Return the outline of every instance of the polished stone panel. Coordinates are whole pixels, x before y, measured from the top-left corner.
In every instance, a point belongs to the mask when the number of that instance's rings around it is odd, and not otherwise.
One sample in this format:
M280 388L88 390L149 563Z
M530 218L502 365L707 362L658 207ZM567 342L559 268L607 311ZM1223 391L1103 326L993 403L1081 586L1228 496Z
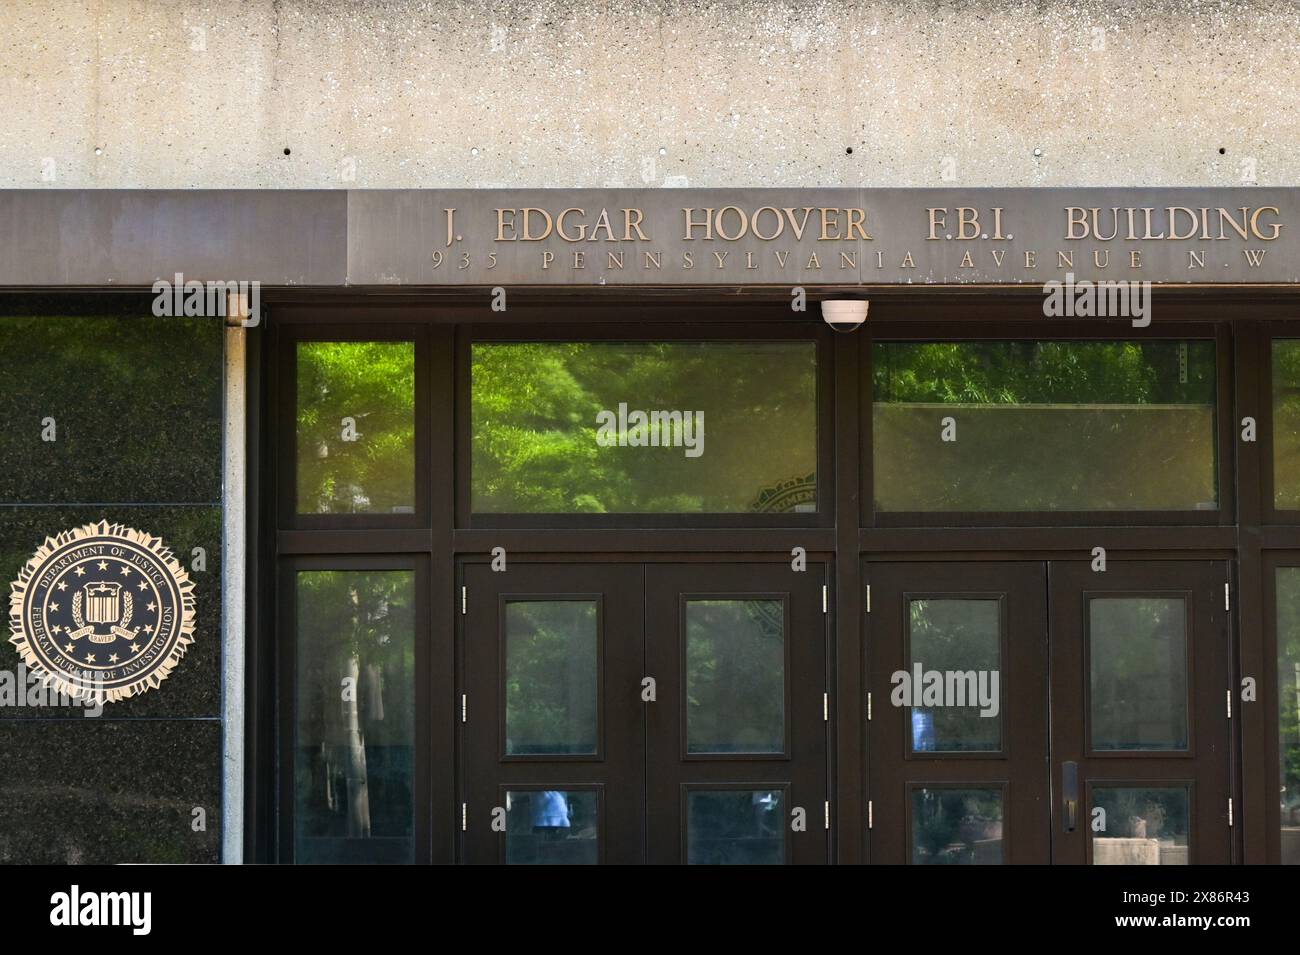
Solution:
M208 720L162 720L111 722L90 719L46 722L14 721L0 723L0 753L4 753L4 771L0 775L0 864L211 863L219 861L221 814L221 723ZM199 808L204 829L195 832Z
M218 502L221 496L223 328L217 319L153 318L146 309L139 318L45 315L38 317L4 315L0 321L0 419L0 503L113 502L131 503Z
M196 623L194 642L172 674L158 687L127 700L106 704L101 721L135 717L194 717L219 715L221 702L221 508L212 506L192 507L0 507L0 584L15 580L26 561L47 536L94 521L119 522L162 537L195 583ZM11 706L0 695L0 720L60 716L83 717L86 711L81 707ZM19 654L9 641L7 625L0 640L0 671L17 672ZM206 570L195 570L193 550L198 546L206 550Z

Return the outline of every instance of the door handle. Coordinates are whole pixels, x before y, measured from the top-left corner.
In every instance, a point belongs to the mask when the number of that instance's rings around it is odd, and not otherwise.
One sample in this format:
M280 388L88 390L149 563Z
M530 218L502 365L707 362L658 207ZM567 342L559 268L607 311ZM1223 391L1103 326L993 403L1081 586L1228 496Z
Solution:
M1078 764L1074 761L1067 761L1062 763L1063 828L1063 832L1075 832L1077 824L1078 810Z

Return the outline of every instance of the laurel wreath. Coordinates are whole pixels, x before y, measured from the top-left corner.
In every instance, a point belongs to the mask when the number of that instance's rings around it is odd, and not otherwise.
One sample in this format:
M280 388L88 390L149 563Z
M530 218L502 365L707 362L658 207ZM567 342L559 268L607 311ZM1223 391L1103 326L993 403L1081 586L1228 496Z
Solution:
M126 628L133 616L133 596L128 590L123 597L123 614L118 624L119 627ZM81 611L83 600L83 594L79 591L74 596L72 604L72 615L78 630L86 625Z

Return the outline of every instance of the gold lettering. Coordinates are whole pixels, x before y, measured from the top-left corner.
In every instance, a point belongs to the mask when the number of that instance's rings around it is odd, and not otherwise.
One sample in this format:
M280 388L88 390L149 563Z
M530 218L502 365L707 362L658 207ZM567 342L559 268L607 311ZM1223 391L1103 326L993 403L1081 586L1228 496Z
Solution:
M838 218L839 210L823 207L820 210L821 233L818 241L829 241L841 239L842 237L838 232ZM829 233L830 228L837 229L834 235Z
M1271 212L1275 215L1279 214L1278 208L1271 206L1264 206L1257 209L1251 217L1251 231L1258 238L1264 241L1272 241L1277 239L1282 228L1282 224L1279 222L1270 223L1271 227L1271 234L1265 235L1260 232L1259 223L1258 221L1261 214L1267 211Z
M715 230L719 238L725 241L736 241L744 236L748 230L748 219L746 213L737 206L728 206L722 208L717 212L715 226ZM728 235L725 229L725 217L728 212L733 212L740 218L739 231L734 235Z
M1119 220L1119 207L1112 207L1111 209L1113 226L1111 235L1107 236L1102 235L1099 223L1099 218L1100 208L1091 208L1092 233L1095 239L1102 241L1109 241L1116 238L1120 229Z
M772 241L781 235L784 229L785 221L780 212L775 207L765 206L756 210L751 218L751 231L756 238L765 241ZM759 219L766 212L771 213L775 218L775 231L768 235L764 235L760 230Z
M865 228L866 210L859 208L852 208L847 210L848 221L846 238L853 239L855 232L861 240L871 241L872 237L867 233Z
M978 212L975 208L967 207L959 207L957 211L959 219L958 232L956 238L960 240L971 240L979 237L980 231L978 220ZM969 236L966 232L968 226L972 229Z
M793 207L785 207L784 209L791 224L796 240L801 240L805 228L813 207L802 207L803 216L802 220L796 222Z
M627 208L623 209L624 217L624 241L633 241L632 231L636 232L637 238L641 241L649 241L641 228L644 213L638 208Z
M936 208L927 208L929 223L929 233L927 237L927 241L938 240L937 230L941 228L946 228L946 207L938 207Z
M695 221L692 214L697 210L693 208L684 208L685 224L685 231L684 240L693 240L695 228L703 228L705 232L704 239L712 239L712 208L704 208L704 222Z
M515 210L499 208L495 210L497 217L497 230L496 241L515 241L516 237L513 232L515 226L514 221ZM505 231L508 226L512 233L510 236L506 236ZM506 216L509 216L508 222Z
M565 221L569 214L576 213L580 216L585 216L585 210L578 208L566 208L559 213L555 220L555 234L564 241L569 242L580 241L586 237L586 224L579 225L576 236L571 236L565 232Z
M1066 207L1067 225L1066 240L1080 240L1088 237L1087 209L1080 207ZM1082 227L1082 233L1075 234L1075 225Z
M597 241L597 234L602 228L605 232L605 241L617 241L613 235L607 209L602 208L597 218L596 222L592 227L590 235L590 241Z
M1222 207L1218 209L1219 215L1219 239L1227 239L1224 229L1225 221L1244 241L1250 238L1248 230L1249 218L1249 207L1240 207L1242 218L1240 225L1234 220L1228 210Z
M542 241L551 234L553 226L552 218L544 209L536 208L522 208L523 225L521 239L525 241ZM532 234L531 225L533 214L539 214L545 223L545 231L538 235Z
M1168 220L1168 239L1173 240L1188 240L1196 237L1199 225L1197 215L1191 208L1175 206L1167 208ZM1178 235L1176 219L1179 212L1185 213L1191 221L1191 229L1186 235Z

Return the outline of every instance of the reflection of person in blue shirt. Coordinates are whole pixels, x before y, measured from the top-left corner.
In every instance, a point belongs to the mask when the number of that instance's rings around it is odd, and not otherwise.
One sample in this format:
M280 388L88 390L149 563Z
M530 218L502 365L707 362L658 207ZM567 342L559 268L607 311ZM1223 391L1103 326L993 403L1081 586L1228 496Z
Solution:
M561 791L539 791L532 794L531 805L532 828L537 829L570 829L572 810L565 793Z
M933 713L921 708L913 707L911 712L912 716L912 748L914 752L934 751L936 747Z

